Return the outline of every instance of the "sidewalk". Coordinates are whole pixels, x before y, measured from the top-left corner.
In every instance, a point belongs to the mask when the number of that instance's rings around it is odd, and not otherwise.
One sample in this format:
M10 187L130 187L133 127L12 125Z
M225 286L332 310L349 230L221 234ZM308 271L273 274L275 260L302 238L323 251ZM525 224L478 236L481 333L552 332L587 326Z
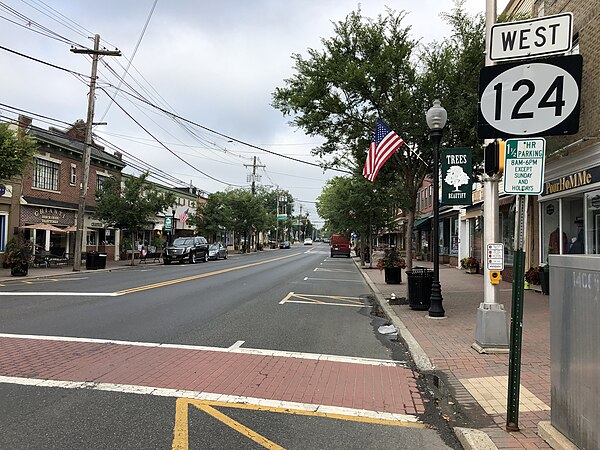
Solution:
M480 354L471 348L475 335L477 307L483 300L483 277L443 265L440 268L440 281L442 286L443 304L447 318L443 320L432 320L427 317L427 311L414 311L402 300L400 305L385 305L385 311L392 315L390 319L401 322L400 333L405 340L414 338L410 351L424 375L432 375L452 399L445 402L458 404L458 411L466 416L471 427L485 432L498 448L532 449L551 448L537 434L537 422L550 419L550 358L549 297L533 291L525 291L524 308L519 432L509 433L505 431L508 366L508 354ZM393 292L397 298L407 297L407 275L402 273L402 284L385 284L383 272L376 269L363 268L363 273L374 289L380 302L387 302ZM501 281L499 299L510 316L512 284ZM432 268L432 263L415 261L417 266ZM433 370L427 370L428 361L433 365ZM356 265L360 267L360 262L355 258Z

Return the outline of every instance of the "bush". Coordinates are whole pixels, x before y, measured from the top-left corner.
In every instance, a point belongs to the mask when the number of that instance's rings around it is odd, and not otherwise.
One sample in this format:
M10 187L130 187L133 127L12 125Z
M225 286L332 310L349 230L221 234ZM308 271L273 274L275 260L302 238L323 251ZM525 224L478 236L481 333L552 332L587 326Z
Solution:
M479 266L479 261L474 257L470 256L468 257L463 258L460 260L461 266L461 267L465 269L474 268L478 268Z
M384 251L384 257L379 259L376 265L379 270L382 270L386 268L391 268L398 267L404 269L406 266L405 260L401 256L399 252L395 247L391 247Z

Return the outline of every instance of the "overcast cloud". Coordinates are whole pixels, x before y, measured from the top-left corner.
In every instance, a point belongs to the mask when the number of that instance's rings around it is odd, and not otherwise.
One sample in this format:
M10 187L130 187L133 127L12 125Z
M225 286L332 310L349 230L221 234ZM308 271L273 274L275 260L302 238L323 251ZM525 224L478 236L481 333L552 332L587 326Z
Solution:
M319 48L321 39L332 35L332 22L339 21L358 6L358 2L342 0L222 0L218 2L198 1L158 0L130 72L127 81L143 95L152 95L153 103L166 102L181 116L240 140L307 161L320 162L309 153L320 141L289 126L281 113L270 106L272 92L293 74L291 54L306 54L307 48ZM92 48L91 34L100 33L103 47L120 49L125 57L105 57L104 61L121 74L133 52L154 1L70 1L10 0L0 4L0 45L25 54L89 76L91 66L89 57L73 54L68 44L34 32L31 26L19 26L7 20L25 24L5 7L11 8L59 35ZM252 157L257 156L266 169L260 169L261 183L289 190L296 199L301 200L311 219L318 221L314 203L326 180L336 174L257 151L196 128L197 139L165 116L120 94L116 101L166 145L195 167L226 183L246 186ZM70 123L86 117L88 87L75 76L0 50L1 103ZM210 192L226 189L227 185L207 178L183 163L154 141L116 106L112 105L103 120L109 125L95 127L95 132L130 153L188 183ZM368 0L361 3L363 15L370 17L385 13L386 5L409 12L404 25L412 25L412 37L426 43L443 39L450 30L439 15L453 7L451 0L390 1ZM97 91L95 122L103 116L109 103L107 94ZM99 85L119 83L105 66L99 64ZM466 7L471 14L484 12L485 0L467 0ZM1 119L16 117L8 108L0 106ZM46 128L48 124L35 119L33 124ZM126 172L139 173L127 167Z

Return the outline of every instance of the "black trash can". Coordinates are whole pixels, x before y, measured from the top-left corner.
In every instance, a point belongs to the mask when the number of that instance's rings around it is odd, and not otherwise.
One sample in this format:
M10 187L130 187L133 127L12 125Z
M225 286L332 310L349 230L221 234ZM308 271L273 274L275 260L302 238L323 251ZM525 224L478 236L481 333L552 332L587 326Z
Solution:
M410 271L406 271L408 283L408 299L410 308L416 310L428 310L430 306L430 301L433 276L433 270L419 267L415 267Z
M107 254L105 253L97 253L97 269L105 269L106 267Z
M86 269L89 270L93 270L98 269L98 252L93 251L91 252L87 252L86 255Z

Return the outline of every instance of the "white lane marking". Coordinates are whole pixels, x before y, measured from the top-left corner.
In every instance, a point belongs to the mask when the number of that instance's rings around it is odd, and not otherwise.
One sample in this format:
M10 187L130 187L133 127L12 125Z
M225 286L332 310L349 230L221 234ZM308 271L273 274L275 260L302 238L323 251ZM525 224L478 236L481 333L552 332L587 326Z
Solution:
M153 269L144 269L140 270L140 272L146 272L153 271Z
M241 347L245 342L244 340L237 340L233 345L228 348L228 351L232 351L237 349Z
M237 404L249 404L268 407L320 412L322 413L337 414L349 416L398 421L421 423L416 416L408 414L378 412L368 410L342 407L257 398L205 392L123 384L109 383L79 382L0 376L0 383L14 384L41 387L72 389L88 389L132 394L179 398L185 398Z
M320 268L318 267L314 269L315 272L320 271L327 272L331 272L350 273L356 273L356 272L352 270L348 270L336 268L330 268L332 269L326 268Z
M69 296L92 297L114 297L122 295L118 293L100 293L78 292L0 292L0 296Z
M222 352L227 352L229 348L175 344L144 342L129 341L102 339L59 336L14 334L0 333L0 338L9 338L53 341L110 344L136 346L145 347L168 348L191 350ZM393 361L381 359L332 355L262 349L238 348L231 351L233 353L294 358L327 361L345 362L357 364L383 366L399 366L406 367L405 363L401 361Z
M304 280L305 281L309 280L324 281L344 282L354 282L361 283L364 281L360 280L355 280L339 279L319 278L309 277L305 277Z

